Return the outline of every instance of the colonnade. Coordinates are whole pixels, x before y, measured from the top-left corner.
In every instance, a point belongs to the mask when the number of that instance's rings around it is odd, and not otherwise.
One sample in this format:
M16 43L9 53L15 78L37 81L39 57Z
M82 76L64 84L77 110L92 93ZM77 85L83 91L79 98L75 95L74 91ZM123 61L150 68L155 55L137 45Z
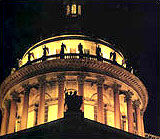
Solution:
M127 105L128 130L128 132L133 133L134 133L133 120L134 122L133 115L133 109L135 109L136 117L136 124L138 135L144 136L144 132L143 115L141 112L140 107L140 101L136 100L132 102L132 93L128 90L125 94L125 98ZM13 133L15 128L16 116L17 107L16 104L19 101L18 96L14 95L11 95L11 99L6 101L5 102L5 107L3 111L2 121L1 128L1 135L4 135L8 133ZM40 76L42 77L38 78L39 85L38 89L40 96L38 111L38 117L37 121L38 125L44 123L45 107L45 95L46 81L46 77L44 76ZM96 82L97 88L97 121L104 124L104 113L103 90L104 78L100 77L98 77ZM23 104L21 121L21 125L20 129L22 130L27 128L28 111L29 107L29 99L30 89L34 87L34 86L27 84L21 86L24 88L23 95ZM109 86L113 89L114 97L114 122L115 128L116 128L120 129L121 125L120 106L119 93L121 86L121 85L115 83L111 86ZM58 107L57 118L63 118L64 108L64 92L65 76L63 75L59 75L58 77L57 75L58 83ZM84 96L84 86L85 76L83 75L79 75L78 77L77 75L78 87L78 91L79 95ZM81 110L84 111L84 104L82 104ZM9 104L10 106L10 111L9 108Z

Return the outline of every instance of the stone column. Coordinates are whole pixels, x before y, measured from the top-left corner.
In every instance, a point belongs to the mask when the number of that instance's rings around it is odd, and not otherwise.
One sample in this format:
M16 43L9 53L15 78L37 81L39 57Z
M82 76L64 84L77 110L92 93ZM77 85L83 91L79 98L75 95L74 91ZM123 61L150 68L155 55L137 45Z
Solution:
M143 116L143 112L141 110L141 124L142 136L145 137L144 125Z
M13 133L15 128L16 114L16 103L12 98L11 102L10 111L9 123L8 128L8 132L6 133L10 134L8 133Z
M114 120L115 128L116 128L120 129L121 121L120 113L120 109L119 94L119 89L121 86L121 85L114 83L112 87L113 88L114 96Z
M58 116L57 117L58 119L63 117L64 107L64 82L65 78L64 75L59 75L58 78L58 115L57 113Z
M8 123L9 115L9 100L5 100L4 105L5 105L4 110L2 116L1 130L1 134L0 135L5 135L7 132Z
M27 127L28 113L29 104L29 100L30 86L25 84L26 85L21 86L24 88L24 96L23 107L22 111L21 126L21 130L28 128Z
M140 101L139 100L135 100L133 103L134 109L135 107L136 119L137 119L136 122L137 130L139 136L140 134L140 137L142 132L141 129L141 122L140 111L139 104L140 106Z
M78 92L79 94L77 95L83 96L83 102L81 108L81 109L84 113L84 82L85 76L83 75L81 75L77 77L78 83Z
M39 84L39 92L40 96L39 100L38 115L38 121L37 121L39 126L39 124L42 124L44 123L45 115L45 90L46 86L45 88L46 84L46 79L45 81L46 77L44 76L40 76L42 77L38 78Z
M103 87L104 79L103 78L99 78L97 81L97 121L104 124L104 113L103 98Z
M132 102L131 98L133 94L129 91L126 93L126 97L125 97L127 104L127 110L128 124L128 132L133 133L133 109Z
M9 120L8 133L13 133L15 131L16 117L16 109L17 111L16 104L17 102L21 102L18 100L20 100L18 96L18 93L14 91L14 92L11 93L11 100L10 113Z

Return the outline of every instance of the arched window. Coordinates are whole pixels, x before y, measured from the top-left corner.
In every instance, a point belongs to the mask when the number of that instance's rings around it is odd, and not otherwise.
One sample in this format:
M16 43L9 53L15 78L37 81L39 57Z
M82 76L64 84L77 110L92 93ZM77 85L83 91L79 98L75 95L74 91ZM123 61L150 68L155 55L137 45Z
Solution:
M73 4L71 10L71 14L76 14L76 4Z

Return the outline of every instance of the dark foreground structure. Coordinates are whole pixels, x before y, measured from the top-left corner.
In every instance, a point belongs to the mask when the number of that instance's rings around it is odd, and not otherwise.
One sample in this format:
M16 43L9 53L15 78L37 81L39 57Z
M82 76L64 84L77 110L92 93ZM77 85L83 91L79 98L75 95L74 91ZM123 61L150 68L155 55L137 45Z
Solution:
M89 139L93 138L96 139L141 139L142 137L114 128L97 122L84 118L83 113L81 112L66 112L64 118L51 122L41 125L31 128L24 130L11 134L6 135L1 137L3 139L8 139L6 138L13 139L38 139L47 139L51 138L58 139L64 138L69 139L74 139L78 138L78 139L82 138Z

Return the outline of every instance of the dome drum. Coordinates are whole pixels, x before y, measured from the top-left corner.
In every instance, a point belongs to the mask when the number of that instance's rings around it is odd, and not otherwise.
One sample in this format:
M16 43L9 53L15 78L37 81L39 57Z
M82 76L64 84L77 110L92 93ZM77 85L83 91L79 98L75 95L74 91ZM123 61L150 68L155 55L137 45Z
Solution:
M20 130L27 128L53 120L63 117L63 112L67 109L63 107L64 103L64 92L65 88L78 90L78 93L84 97L84 101L83 108L85 117L117 128L123 129L123 130L142 135L142 129L134 130L134 126L129 128L129 124L127 118L127 105L125 100L126 96L125 94L128 90L132 92L130 108L134 101L139 101L139 108L142 114L146 108L147 103L148 99L147 97L147 93L144 86L140 80L134 75L123 68L108 62L105 62L93 59L85 58L76 58L72 56L66 59L57 59L47 60L39 63L35 63L31 65L24 66L11 75L5 80L1 86L1 92L4 92L1 95L1 108L5 109L4 101L9 100L13 101L11 94L14 90L20 96L18 96L21 100L21 102L16 102L16 107L19 109L15 111L20 118L16 119L19 124L12 125L16 128L9 130L8 133ZM24 84L28 87L29 92L27 102L28 100L28 105L25 103L26 99L26 95L24 98L24 93L25 89ZM22 114L24 114L23 110L24 105L28 109L28 113L25 116L26 121L22 121ZM115 124L114 117L118 117L119 121L118 125ZM43 120L38 123L38 115L41 115ZM117 89L118 96L113 93L116 87ZM40 86L40 83L44 85L43 90ZM40 113L36 111L40 111L39 104L42 108ZM120 86L118 88L114 85L118 84ZM133 108L133 112L136 113L134 106ZM118 113L115 108L119 109ZM139 119L139 123L143 122ZM118 101L120 103L113 103ZM27 124L23 125L24 122ZM44 97L39 97L42 95ZM126 117L125 119L121 117ZM135 127L136 129L136 122Z

